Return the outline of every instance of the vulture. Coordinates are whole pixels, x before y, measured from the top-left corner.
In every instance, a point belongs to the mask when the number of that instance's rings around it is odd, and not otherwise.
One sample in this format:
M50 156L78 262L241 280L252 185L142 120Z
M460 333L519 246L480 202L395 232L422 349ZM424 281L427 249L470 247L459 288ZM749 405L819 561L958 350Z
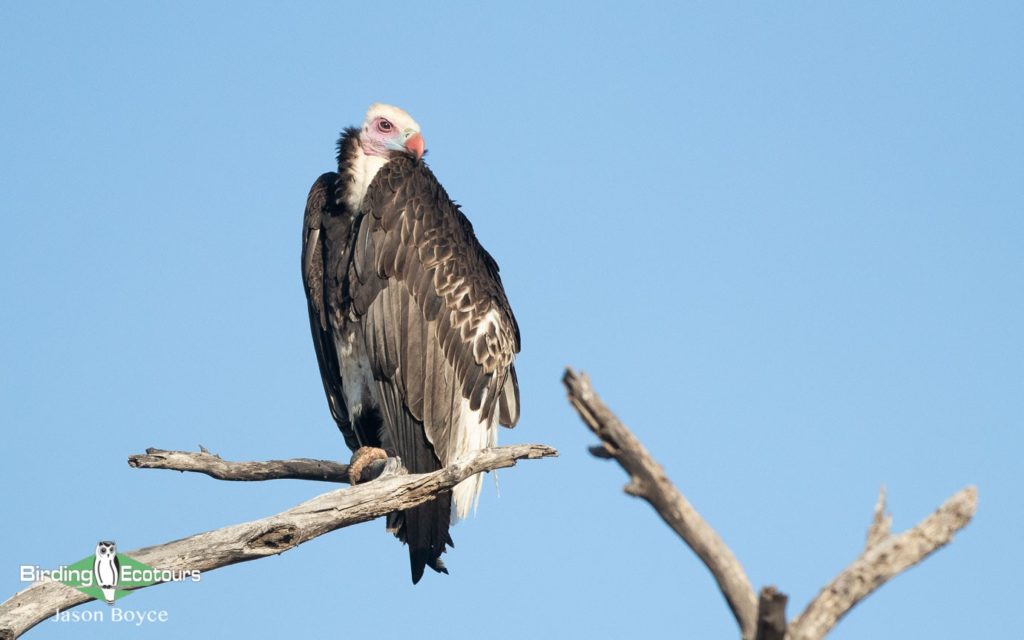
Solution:
M303 223L301 266L314 346L330 412L353 455L348 474L356 485L366 465L376 459L398 456L411 474L439 470L469 452L496 445L498 425L511 428L519 419L520 400L514 360L520 349L520 332L500 279L498 265L476 238L472 225L423 160L425 148L419 125L403 109L380 103L371 105L361 127L344 129L337 144L337 171L320 175L309 192ZM419 507L388 515L386 529L408 545L413 583L420 581L426 567L448 574L441 556L452 543L448 527L467 515L478 499L482 478L477 474Z

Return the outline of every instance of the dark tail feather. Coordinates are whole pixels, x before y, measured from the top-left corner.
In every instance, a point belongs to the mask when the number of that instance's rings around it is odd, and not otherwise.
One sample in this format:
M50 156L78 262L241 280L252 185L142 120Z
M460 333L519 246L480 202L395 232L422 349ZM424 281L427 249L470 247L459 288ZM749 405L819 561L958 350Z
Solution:
M432 500L412 509L388 515L387 528L409 546L413 584L419 583L426 566L438 572L449 573L440 558L447 546L453 546L448 530L451 516L452 494L448 491L439 494ZM426 434L423 424L412 415L398 394L398 386L382 381L380 385L383 422L389 428L381 430L391 440L383 445L385 449L392 448L410 473L428 473L440 469L441 465ZM390 336L402 334L386 328L382 332L385 340Z
M440 494L433 500L401 513L402 522L397 533L398 537L408 544L409 550L413 584L418 583L424 572L425 567L431 567L435 572L449 574L440 556L446 551L446 545L454 547L448 530L451 510L451 492L445 492Z

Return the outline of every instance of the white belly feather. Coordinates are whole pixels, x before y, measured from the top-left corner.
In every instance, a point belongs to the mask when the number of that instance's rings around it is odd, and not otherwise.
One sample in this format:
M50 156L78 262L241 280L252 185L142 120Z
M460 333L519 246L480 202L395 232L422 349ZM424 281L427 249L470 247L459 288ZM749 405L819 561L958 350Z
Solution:
M372 403L379 408L381 404L378 388L368 364L368 360L365 347L361 340L356 339L355 332L334 330L335 347L339 357L344 401L349 414L354 417L362 414L364 410L363 403L365 390L370 390Z

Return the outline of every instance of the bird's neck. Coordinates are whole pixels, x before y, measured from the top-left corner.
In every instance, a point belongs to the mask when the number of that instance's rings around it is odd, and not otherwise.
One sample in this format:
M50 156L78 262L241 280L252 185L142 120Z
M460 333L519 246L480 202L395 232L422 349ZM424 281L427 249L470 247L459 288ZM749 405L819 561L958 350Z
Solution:
M360 211L364 199L368 188L379 170L388 162L388 158L366 154L358 143L350 147L345 169L347 176L347 188L345 196L346 203L354 213Z

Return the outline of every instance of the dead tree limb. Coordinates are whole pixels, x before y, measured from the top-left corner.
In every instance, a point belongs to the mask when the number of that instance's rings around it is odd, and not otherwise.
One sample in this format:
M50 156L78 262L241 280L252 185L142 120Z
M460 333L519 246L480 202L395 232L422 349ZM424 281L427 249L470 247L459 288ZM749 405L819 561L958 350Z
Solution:
M590 429L601 441L603 446L591 448L591 452L600 457L615 459L631 478L624 489L625 493L645 499L672 529L689 545L711 572L739 625L744 639L753 640L757 624L757 599L743 568L732 552L719 536L668 479L663 469L629 430L600 399L592 387L588 377L567 369L563 378L570 401Z
M528 444L492 448L479 451L436 472L413 475L384 473L379 479L358 486L330 491L273 516L198 534L179 540L125 552L134 559L155 568L174 571L195 570L205 571L281 553L336 529L371 520L395 511L405 510L432 499L437 494L478 473L511 466L519 459L533 459L558 455L555 450L544 445ZM38 582L0 604L0 640L14 639L59 610L65 610L93 599L81 592L57 582Z
M220 456L209 452L204 449L198 452L172 451L148 448L144 454L129 455L128 463L132 468L163 469L203 473L216 479L230 481L260 481L276 479L297 479L349 483L348 465L331 461L308 459L304 458L281 460L236 462L223 460ZM383 461L378 461L378 472L383 469ZM364 470L364 478L369 477Z
M952 496L932 514L910 529L898 535L890 535L886 524L882 534L876 526L885 507L884 490L880 496L875 518L869 531L868 545L861 556L839 574L817 595L800 615L790 623L787 640L814 640L824 637L844 615L863 599L894 576L916 564L938 549L952 541L954 534L968 524L976 511L977 493L975 487L966 487Z
M743 640L820 640L858 603L887 581L950 542L955 534L969 523L976 510L977 493L975 487L968 487L956 493L937 510L914 527L898 535L890 535L892 517L886 512L885 489L881 490L868 531L865 549L861 556L829 583L801 614L787 624L785 613L787 597L774 587L765 587L757 600L741 565L719 536L666 477L662 468L629 430L598 397L587 376L567 369L563 379L571 403L587 425L603 444L589 449L596 457L616 460L630 477L625 493L645 499L691 548L711 571L738 623Z
M886 512L886 490L884 485L880 487L879 496L875 506L873 519L868 529L865 544L865 551L869 549L873 546L885 540L890 534L892 522L892 515Z

